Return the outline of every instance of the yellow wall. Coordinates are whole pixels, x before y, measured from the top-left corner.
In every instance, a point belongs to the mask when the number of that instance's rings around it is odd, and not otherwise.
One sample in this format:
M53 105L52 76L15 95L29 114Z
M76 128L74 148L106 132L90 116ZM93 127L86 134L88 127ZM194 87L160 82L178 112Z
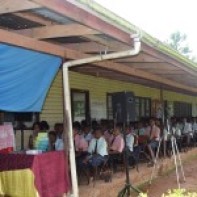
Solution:
M129 91L133 91L136 96L149 97L153 99L160 99L160 93L159 89L151 88L140 85L113 80L110 80L102 78L85 75L73 72L70 72L70 82L71 88L73 88L85 90L89 90L90 96L90 104L91 114L92 118L106 118L106 93L108 92ZM62 83L62 75L61 70L55 79L49 92L47 98L41 115L41 119L47 120L52 124L59 122L63 120L62 116L63 112ZM164 100L173 101L182 101L192 103L196 108L197 104L197 98L195 97L185 95L168 91L164 91ZM196 109L194 110L193 115L197 115Z
M51 127L51 129L53 129L53 125L58 122L63 122L63 101L62 76L62 71L60 70L57 75L53 82L51 87L48 93L45 103L43 107L42 113L40 115L40 119L43 120L47 120L49 123Z

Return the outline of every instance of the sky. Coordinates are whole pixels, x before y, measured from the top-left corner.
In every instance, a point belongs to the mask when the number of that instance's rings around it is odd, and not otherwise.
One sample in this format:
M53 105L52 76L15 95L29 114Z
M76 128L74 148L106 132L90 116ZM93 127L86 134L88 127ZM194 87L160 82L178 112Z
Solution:
M193 52L193 56L197 56L197 28L196 24L197 16L197 0L186 0L188 1L182 0L94 0L98 3L109 9L115 13L122 17L131 23L139 27L154 37L162 41L166 41L169 37L171 33L178 31L187 35L187 42L189 46Z

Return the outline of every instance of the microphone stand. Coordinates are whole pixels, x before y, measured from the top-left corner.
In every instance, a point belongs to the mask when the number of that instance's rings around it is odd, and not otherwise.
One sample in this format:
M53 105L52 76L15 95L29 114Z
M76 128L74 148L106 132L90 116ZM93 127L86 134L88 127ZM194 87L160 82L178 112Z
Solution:
M124 154L125 166L126 182L126 183L123 189L119 192L118 197L129 197L131 194L131 190L132 190L137 193L141 193L141 191L137 188L132 185L130 179L129 173L128 158L128 153L125 149ZM124 121L123 128L123 133L125 145L126 147L126 134L125 130L126 128L126 124Z

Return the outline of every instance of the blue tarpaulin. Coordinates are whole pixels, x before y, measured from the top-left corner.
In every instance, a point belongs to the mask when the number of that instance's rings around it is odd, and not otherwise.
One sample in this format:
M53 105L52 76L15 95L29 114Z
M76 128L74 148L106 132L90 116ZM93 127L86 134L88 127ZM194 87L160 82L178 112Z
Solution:
M38 52L29 50L22 48L4 44L0 43L0 110L16 112L37 112L41 111L46 96L52 82L63 60L59 57Z

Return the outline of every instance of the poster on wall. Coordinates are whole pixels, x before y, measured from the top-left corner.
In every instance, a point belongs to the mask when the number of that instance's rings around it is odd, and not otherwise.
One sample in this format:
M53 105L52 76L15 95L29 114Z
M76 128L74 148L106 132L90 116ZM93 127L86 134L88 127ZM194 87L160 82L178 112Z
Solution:
M101 101L92 101L91 106L91 115L92 119L98 120L103 119L107 118L106 117L106 103L105 103Z

